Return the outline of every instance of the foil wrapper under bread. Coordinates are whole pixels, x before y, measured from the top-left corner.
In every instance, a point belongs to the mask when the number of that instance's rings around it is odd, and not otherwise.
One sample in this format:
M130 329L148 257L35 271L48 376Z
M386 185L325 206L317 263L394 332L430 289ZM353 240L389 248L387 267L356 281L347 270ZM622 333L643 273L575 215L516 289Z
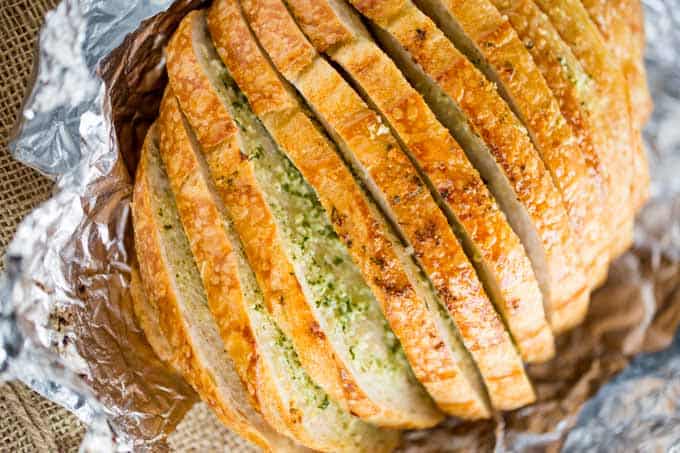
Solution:
M24 105L11 147L15 157L56 180L55 195L25 218L7 252L5 275L0 278L0 372L3 379L19 378L40 393L75 412L89 427L82 451L162 450L166 448L165 439L197 399L191 389L154 356L132 314L128 287L131 255L129 202L137 152L148 126L155 118L166 79L162 49L186 11L204 5L200 0L64 0L47 18L40 36L34 85ZM635 249L613 263L606 286L595 292L586 324L558 339L558 357L550 363L529 368L540 399L536 404L486 422L464 423L452 419L432 430L407 432L402 449L410 452L489 451L680 451L680 338L673 341L680 318L680 0L645 0L649 83L657 107L644 133L652 167L652 198L638 218Z

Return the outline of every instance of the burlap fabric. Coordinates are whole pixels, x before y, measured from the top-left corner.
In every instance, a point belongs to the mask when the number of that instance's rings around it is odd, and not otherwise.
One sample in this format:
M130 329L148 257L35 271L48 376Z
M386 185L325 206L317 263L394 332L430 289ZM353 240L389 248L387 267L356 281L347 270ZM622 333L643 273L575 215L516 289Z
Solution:
M0 41L0 270L6 246L10 240L20 219L30 210L49 196L51 189L50 181L12 159L7 150L7 141L29 77L31 72L36 34L45 11L54 6L57 0L1 0L0 5L0 28L2 35ZM0 386L0 450L10 452L61 451L72 451L78 448L84 429L73 416L56 405L42 398L19 383L10 383Z
M7 244L11 239L18 223L30 210L49 197L52 187L50 180L13 160L8 153L7 142L32 71L37 34L45 13L57 4L59 0L0 0L0 271ZM72 452L77 450L84 433L84 428L75 416L59 406L41 397L19 382L13 382L0 385L0 451L18 453L41 452ZM187 451L210 452L216 451L245 452L254 451L246 443L227 431L204 405L198 404L187 416L169 442L173 451Z

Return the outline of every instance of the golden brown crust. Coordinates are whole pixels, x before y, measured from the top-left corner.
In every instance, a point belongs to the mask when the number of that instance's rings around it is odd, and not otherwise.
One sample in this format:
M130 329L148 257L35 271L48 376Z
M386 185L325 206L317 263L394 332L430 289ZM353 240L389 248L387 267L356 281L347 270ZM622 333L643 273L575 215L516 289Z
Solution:
M149 147L153 146L155 127L151 128L145 143L137 172L132 205L133 223L136 250L145 293L152 304L159 308L158 319L160 330L171 348L172 355L169 359L172 366L181 371L183 376L207 404L211 406L223 423L240 435L268 451L278 451L286 447L293 451L292 445L286 440L275 433L248 403L245 390L235 388L240 382L225 381L216 377L211 370L211 366L203 363L203 355L197 350L183 314L185 310L180 305L170 266L165 260L160 232L164 225L159 224L152 192L155 182L149 180L147 169L149 163L146 154L150 153Z
M609 203L615 215L611 220L611 255L612 259L628 248L632 240L633 208L632 204L633 176L633 160L631 128L629 113L625 78L606 48L603 39L579 0L535 0L536 4L546 13L564 41L568 44L586 72L592 77L595 83L597 95L593 104L593 119L600 133L596 137L596 146L601 152L601 161L606 171L606 180L609 197Z
M542 297L529 260L520 241L499 209L478 173L470 163L462 150L447 130L441 125L418 92L412 88L391 59L359 30L354 30L344 23L328 1L287 0L303 30L315 45L324 39L332 50L328 55L343 67L362 88L384 115L406 147L417 160L437 191L476 245L482 259L491 269L501 294L495 305L504 318L525 361L532 362L550 359L554 351L552 334L545 318ZM320 29L306 24L324 23L323 31L335 25L332 36L340 39L334 43L328 36L318 36ZM316 18L309 15L313 3L316 7ZM301 21L298 14L306 10L307 20Z
M456 322L465 345L477 363L486 384L494 406L500 409L516 408L533 400L534 395L519 358L502 323L485 294L475 272L450 228L446 219L408 159L380 119L361 99L335 70L319 56L298 28L285 7L279 0L249 0L243 2L244 9L254 32L276 66L303 94L306 99L359 161L381 193L383 199L393 212L399 226L414 248L415 255L430 277L442 300ZM297 50L304 48L309 62L307 67L290 67L289 43Z
M565 248L565 253L580 250L582 258L588 255L586 263L591 267L593 258L603 255L599 242L601 238L600 218L593 210L602 204L600 188L593 184L586 162L571 128L561 112L559 105L527 50L506 18L500 15L491 2L484 0L448 0L449 10L454 11L458 22L473 41L496 75L519 117L528 129L532 140L562 197L568 214L572 234ZM484 11L487 23L484 29L478 29L474 20L479 10ZM587 268L586 275L598 277L604 271ZM567 258L567 262L579 267L574 272L583 272L576 260ZM476 10L470 18L466 12L471 10ZM572 240L577 234L579 242Z
M634 82L634 90L632 96L632 102L635 107L635 121L640 126L644 125L649 119L653 110L653 101L649 90L648 83L647 74L644 62L646 41L644 22L644 10L641 0L616 0L614 1L622 6L621 11L625 18L630 32L633 36L633 45L631 51L631 61L634 66L632 69L632 75Z
M298 280L293 265L284 249L281 233L245 150L241 149L238 129L228 110L199 62L192 47L190 31L176 34L166 50L170 83L184 113L195 132L214 181L216 190L229 213L264 296L265 304L281 328L292 341L304 368L311 378L322 388L344 409L362 418L393 427L430 426L438 420L438 413L432 411L434 417L419 419L418 415L402 413L369 397L355 377L336 354L331 341L321 330L308 301Z
M611 53L621 64L627 80L633 106L633 119L638 126L644 125L650 114L652 109L652 102L647 85L643 56L644 48L644 14L640 0L582 0L583 5L602 35Z
M507 17L533 60L536 68L553 94L561 113L572 129L574 136L563 135L561 143L556 146L550 157L546 155L543 160L553 160L552 175L563 174L562 178L553 178L561 188L567 207L573 232L577 235L586 274L593 288L606 275L609 264L609 241L607 236L605 215L612 215L603 209L607 206L604 182L600 174L600 161L593 144L593 126L587 106L586 92L590 91L588 78L569 48L561 39L549 20L531 0L492 0L500 13ZM562 128L554 127L552 136L559 135ZM543 134L544 148L549 146L547 134ZM538 75L535 70L529 69L534 79ZM514 86L514 91L521 87Z
M177 102L170 88L168 87L161 103L158 125L160 136L159 150L175 197L178 211L203 283L208 303L219 330L227 352L231 357L244 384L252 394L254 406L258 408L256 365L258 359L254 337L245 309L245 298L238 275L236 260L232 246L222 224L223 220L205 179L201 174L200 164L192 149ZM185 23L191 21L189 16L180 26L179 33L186 27Z
M160 133L160 151L176 201L179 214L202 280L210 310L216 323L226 351L234 364L243 384L252 398L251 403L278 432L299 440L296 407L286 407L273 383L277 378L263 361L253 331L256 327L252 326L246 310L248 301L240 280L236 253L225 229L222 214L204 176L186 129L182 115L172 90L168 88L161 104L158 126ZM190 14L180 25L178 33L182 33L192 19Z
M500 97L491 83L458 51L429 18L422 13L409 2L394 0L402 3L401 13L386 20L382 17L376 16L369 17L394 37L423 69L464 112L473 131L484 140L513 187L518 200L525 206L542 243L550 273L550 300L546 301L548 315L553 329L559 332L580 321L585 313L588 301L587 293L583 291L585 283L572 240L566 212L562 203L554 202L562 199L520 122ZM479 20L478 26L480 30L493 30L493 24L482 8L476 16ZM555 316L558 310L570 314L567 318ZM362 1L356 0L354 4L363 13ZM565 308L571 306L572 312Z
M388 225L368 200L336 152L334 147L302 110L299 102L283 83L259 48L237 6L231 1L218 1L213 4L208 17L210 31L220 55L239 86L251 103L255 112L317 193L322 204L331 217L336 233L348 246L349 251L381 305L394 333L399 339L418 379L423 383L440 407L450 414L469 419L485 418L490 415L483 396L477 394L467 381L448 348L441 347L443 341L431 314L416 292L393 245Z
M640 42L642 11L639 0L582 0L583 5L603 36L610 52L619 63L625 76L630 118L632 122L632 132L634 153L633 194L634 210L639 209L648 198L650 178L648 163L641 137L641 129L651 111L652 103L647 86L642 51L640 47ZM630 15L638 13L638 19L632 19Z
M281 247L278 229L254 175L248 159L244 159L237 134L237 127L197 61L192 45L190 29L176 32L166 50L170 83L183 111L196 134L219 194L232 219L235 229L241 238L245 252L263 292L265 302L281 327L294 342L301 361L309 376L346 409L348 404L340 376L342 367L335 357L326 339L314 334L316 322L309 308L292 266Z

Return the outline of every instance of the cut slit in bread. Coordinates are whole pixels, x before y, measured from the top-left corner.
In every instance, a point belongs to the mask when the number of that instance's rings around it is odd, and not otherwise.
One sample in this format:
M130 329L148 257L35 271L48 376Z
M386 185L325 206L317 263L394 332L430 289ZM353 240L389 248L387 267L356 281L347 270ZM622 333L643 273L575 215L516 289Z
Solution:
M241 248L240 242L212 185L206 164L169 88L162 103L159 124L161 135L161 152L178 207L181 225L170 225L174 228L184 228L206 291L207 301L225 345L225 350L233 362L245 386L252 392L255 406L276 430L305 446L319 451L391 451L399 438L395 431L384 431L363 422L344 411L313 383L302 368L291 342L279 329L266 311L262 294Z
M545 318L542 297L529 260L520 241L499 209L479 175L448 131L438 121L418 92L412 88L389 57L372 40L349 5L335 1L287 0L291 10L296 16L303 30L318 49L331 49L326 52L345 72L371 107L380 113L427 183L433 196L441 206L482 281L489 296L503 318L524 359L529 362L543 361L551 358L554 351L552 334Z
M415 256L432 282L439 296L456 323L464 343L479 368L493 405L501 410L519 406L535 398L519 357L500 319L486 296L473 268L453 234L446 218L388 128L341 76L316 51L299 29L283 3L278 0L249 0L241 2L252 30L280 73L295 86L333 138L342 154L362 180L404 240L413 248Z
M335 231L345 244L380 303L394 333L400 341L416 375L442 410L449 414L468 419L487 418L490 413L484 390L471 359L458 338L448 316L441 312L440 304L404 247L393 234L392 230L338 155L334 146L309 116L295 93L278 75L250 32L237 3L229 0L218 1L212 4L208 18L208 27L220 56L254 110L272 136L314 189L321 203L332 220Z
M594 81L597 93L593 103L593 119L599 132L596 145L606 154L601 160L606 173L606 181L609 198L608 202L613 208L610 226L611 260L615 258L630 247L632 239L634 215L632 202L635 182L633 178L633 151L634 139L631 134L632 124L630 117L625 79L613 56L609 54L602 37L588 15L580 0L533 0L549 18L562 39L567 43L585 71Z
M354 5L375 24L374 33L410 82L419 90L442 124L449 129L489 187L529 255L543 295L547 315L554 331L561 332L581 321L587 310L589 296L583 274L576 271L573 261L577 256L568 248L570 233L567 215L559 194L524 128L494 87L448 39L431 20L409 1L399 0L374 3L355 0Z
M145 293L151 305L157 307L159 329L170 348L169 362L214 410L223 423L240 435L267 451L305 451L274 431L251 405L249 396L228 356L224 353L217 327L208 308L205 293L186 238L183 233L169 183L161 162L157 146L157 129L153 125L146 137L137 172L132 207L135 244Z
M333 229L315 194L292 164L281 153L249 109L247 102L220 61L206 33L204 15L197 13L175 35L167 50L170 83L183 111L196 134L216 187L242 241L248 259L264 294L265 305L282 329L294 343L302 364L312 379L343 407L367 421L389 427L427 427L437 423L442 416L413 375L372 294Z

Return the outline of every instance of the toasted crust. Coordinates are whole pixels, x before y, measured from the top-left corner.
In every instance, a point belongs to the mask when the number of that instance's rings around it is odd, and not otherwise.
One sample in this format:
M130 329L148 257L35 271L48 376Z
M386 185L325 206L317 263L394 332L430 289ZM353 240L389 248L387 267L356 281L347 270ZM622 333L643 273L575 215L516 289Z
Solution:
M425 386L440 408L450 414L469 419L487 418L490 414L484 395L479 392L460 368L456 353L443 345L447 343L440 332L435 318L418 292L418 283L408 271L410 258L399 254L400 245L390 232L390 228L368 199L338 155L334 147L302 109L300 102L280 78L258 46L235 1L215 1L208 17L208 25L220 56L257 114L275 139L316 191L326 211L330 213L336 233L349 247L349 251L380 303L393 331L400 341L417 377Z
M631 128L627 98L626 81L614 59L607 51L604 41L579 0L533 0L550 19L562 38L570 47L584 69L594 79L597 95L593 104L593 118L598 129L602 133L597 135L596 145L602 152L601 161L605 170L610 205L615 215L611 220L611 255L612 259L630 247L632 240L633 212L632 200L633 180L633 160Z
M362 176L376 198L413 247L415 255L425 270L457 325L465 345L477 363L494 406L500 409L516 408L533 400L534 395L519 358L502 323L485 294L476 274L451 230L446 219L408 159L388 129L335 70L319 55L297 27L281 0L249 0L242 2L251 27L279 71L301 92L355 168Z
M280 396L267 382L277 381L269 368L263 363L247 312L247 300L237 268L236 253L224 227L225 222L195 153L184 125L184 120L171 89L167 89L162 102L158 124L160 135L160 151L176 201L181 222L190 244L193 256L200 273L209 306L224 344L224 349L234 364L243 384L249 391L253 405L278 432L291 437L296 425L292 422L288 408L284 408ZM192 20L188 16L185 21Z
M609 242L605 215L612 215L607 210L606 193L603 180L600 174L601 168L600 160L593 143L594 127L592 123L588 96L594 95L591 83L574 55L547 18L532 0L492 0L499 12L508 18L557 101L561 112L575 134L573 142L562 147L551 154L556 162L552 169L553 178L558 184L560 179L555 177L556 172L563 174L561 187L569 213L573 231L578 234L581 253L588 278L593 287L603 280L607 273L609 264ZM567 159L568 165L562 160ZM556 127L554 133L559 133Z
M158 323L163 336L170 346L172 354L169 361L184 377L207 404L211 406L223 423L243 437L268 451L302 451L285 438L277 434L251 406L250 399L230 361L222 352L220 346L221 342L216 326L212 323L207 309L198 304L193 305L184 298L188 296L179 290L175 271L184 273L187 269L176 269L177 264L168 256L174 252L169 250L170 244L165 243L162 236L166 219L176 220L177 214L174 206L160 203L158 193L171 190L154 177L149 167L160 163L155 144L156 129L152 126L145 142L137 172L132 206L133 222L136 250L145 293L153 306L158 307ZM198 273L194 266L192 275L182 275L182 278L191 278ZM205 297L202 293L198 298Z
M634 122L639 126L644 125L652 111L653 103L648 89L646 71L644 65L644 12L640 0L582 0L583 5L605 40L610 51L613 55L622 65L625 77L628 81L628 88L630 92L633 109L632 114Z
M633 201L635 210L639 209L648 198L650 180L649 167L641 136L641 128L651 112L652 102L647 86L642 51L640 47L640 34L644 32L641 27L643 13L639 0L581 0L584 6L606 41L608 49L621 66L625 78L628 97L629 114L632 121L632 133L634 154L633 193ZM638 20L631 18L633 14L638 14Z
M265 303L283 330L294 343L300 359L307 373L343 407L362 418L385 426L398 427L432 426L441 418L436 410L423 407L411 407L412 413L404 413L369 396L364 390L362 384L339 357L311 308L312 300L308 300L296 276L294 265L288 256L277 224L251 161L241 148L241 134L231 115L205 70L199 62L191 41L191 29L177 31L167 48L168 70L171 84L183 111L194 130L221 198L232 218L235 229L241 237L245 251L264 295Z
M542 256L530 253L535 270L539 261L545 261L548 268L544 275L537 273L544 295L547 312L553 329L560 332L580 322L585 314L588 302L583 274L578 271L578 257L574 252L567 215L557 190L522 125L496 91L493 85L461 54L428 17L421 12L408 0L382 1L367 1L368 9L363 1L353 1L356 7L402 47L427 75L461 110L472 132L484 140L497 165L505 176L517 200L523 205L539 243ZM504 206L504 211L512 221L515 210ZM503 205L503 198L495 191L496 199ZM512 226L518 231L521 227L515 221Z
M545 360L551 357L554 351L552 334L545 318L542 297L528 258L519 239L494 201L479 174L469 162L463 151L447 130L441 125L418 92L412 88L393 62L368 36L356 15L347 7L332 1L287 0L303 29L319 50L327 47L329 56L344 68L383 115L435 189L436 196L445 204L445 209L474 249L467 254L479 256L478 267L486 266L492 275L487 277L487 288L493 285L492 300L508 325L510 332L524 359L529 362ZM322 23L324 28L313 26Z
M224 342L225 348L235 365L244 384L253 394L255 405L274 428L309 448L322 451L391 451L396 441L396 433L386 432L353 419L349 414L339 414L340 409L330 402L322 409L318 406L328 397L321 390L310 390L311 385L299 380L308 381L299 371L299 365L277 366L276 356L287 353L278 344L282 341L271 337L279 334L265 315L258 311L262 298L247 266L234 233L223 215L223 208L210 187L207 173L202 167L176 100L169 89L161 106L159 125L161 133L161 155L166 165L180 215L205 287L208 303ZM319 426L321 420L328 430L311 429ZM311 405L306 403L310 397L314 400ZM190 14L185 20L193 20Z
M481 70L491 80L497 82L499 91L526 127L533 142L562 197L568 216L571 234L560 253L564 254L557 263L547 262L550 269L563 265L571 266L572 278L579 283L585 275L598 277L603 273L603 269L591 270L593 258L602 254L599 242L601 238L600 219L593 210L602 204L600 189L589 176L590 172L570 125L565 119L553 94L508 20L500 14L491 1L483 0L437 0L423 3L439 3L448 10L450 17L468 38L469 49L463 48L469 58L478 58ZM554 295L560 300L565 300L582 291L577 285L568 288L577 292ZM580 258L568 256L579 250L581 258L588 257L586 275ZM449 32L449 37L459 46L462 41ZM551 293L561 280L552 278ZM442 20L440 27L446 34L449 29ZM484 15L484 22L479 21L479 15ZM579 242L573 241L578 234Z
M244 385L249 386L255 407L259 407L257 365L257 347L246 311L247 302L238 273L235 252L223 225L224 220L207 181L184 126L184 119L170 87L163 96L158 123L160 142L159 149L175 198L180 219L201 276L207 300L225 346L225 351L229 354Z

